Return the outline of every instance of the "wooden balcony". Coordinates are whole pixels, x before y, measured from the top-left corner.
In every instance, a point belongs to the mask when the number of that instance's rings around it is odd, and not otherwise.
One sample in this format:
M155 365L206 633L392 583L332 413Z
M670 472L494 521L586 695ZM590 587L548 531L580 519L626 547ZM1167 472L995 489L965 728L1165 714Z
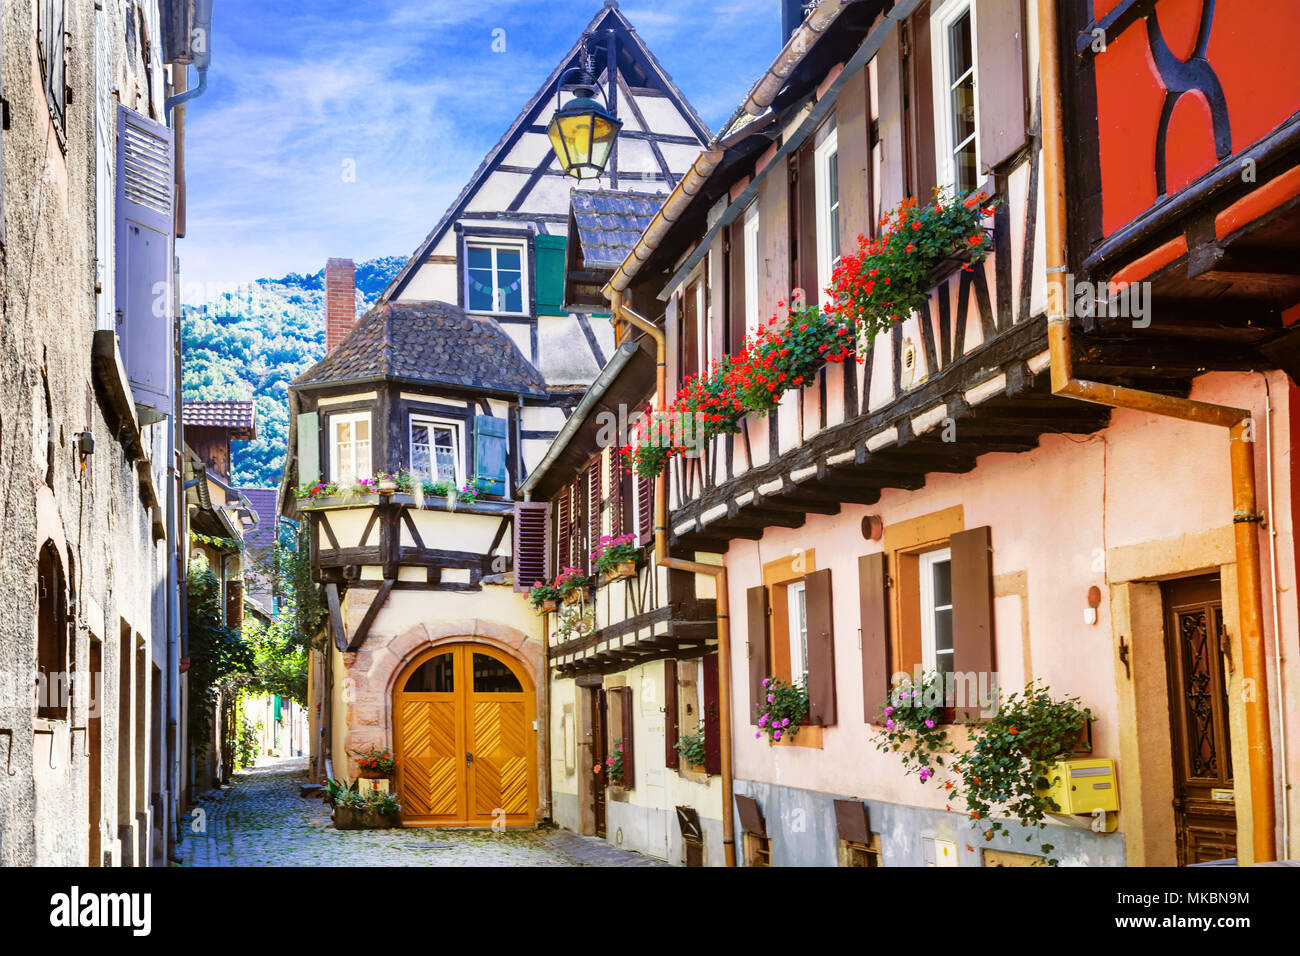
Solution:
M696 600L690 599L656 608L551 647L548 656L555 674L560 677L572 677L615 672L663 658L685 659L703 656L716 648L716 601L711 599Z

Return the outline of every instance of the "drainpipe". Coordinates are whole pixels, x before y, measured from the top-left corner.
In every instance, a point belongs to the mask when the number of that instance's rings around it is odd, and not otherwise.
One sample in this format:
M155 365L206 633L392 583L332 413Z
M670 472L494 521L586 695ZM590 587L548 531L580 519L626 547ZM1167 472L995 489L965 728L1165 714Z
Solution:
M1255 691L1244 702L1248 745L1254 863L1274 861L1276 816L1272 770L1273 763L1263 618L1258 527L1263 517L1258 513L1249 410L1171 397L1135 389L1082 380L1074 377L1069 317L1065 313L1063 288L1066 244L1064 154L1057 12L1055 0L1037 0L1042 91L1042 121L1049 343L1053 394L1105 405L1221 427L1228 430L1238 588L1243 685Z
M204 67L197 70L199 81L196 87L166 98L164 106L168 124L170 125L171 115L174 108L200 96L206 91L208 69Z
M655 564L660 567L713 576L715 580L719 668L719 727L723 807L722 819L725 866L736 866L734 831L732 745L731 677L728 575L726 567L669 557L667 553L667 482L661 478L655 482L654 524L655 528ZM656 348L656 400L662 404L666 396L666 343L664 333L654 324L625 305L623 291L611 291L609 295L612 308L612 315L647 333L654 340Z

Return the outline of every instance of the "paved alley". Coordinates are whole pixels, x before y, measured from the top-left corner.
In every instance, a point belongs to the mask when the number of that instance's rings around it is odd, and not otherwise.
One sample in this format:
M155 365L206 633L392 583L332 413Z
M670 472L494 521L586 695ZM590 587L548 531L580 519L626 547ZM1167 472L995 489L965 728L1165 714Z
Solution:
M229 788L200 799L190 822L202 824L203 833L188 832L179 850L186 866L599 866L659 866L663 863L612 846L604 841L559 830L514 830L498 833L488 830L444 830L432 828L340 831L330 825L330 810L319 797L300 797L298 788L307 781L305 757L267 760L256 767L236 773Z

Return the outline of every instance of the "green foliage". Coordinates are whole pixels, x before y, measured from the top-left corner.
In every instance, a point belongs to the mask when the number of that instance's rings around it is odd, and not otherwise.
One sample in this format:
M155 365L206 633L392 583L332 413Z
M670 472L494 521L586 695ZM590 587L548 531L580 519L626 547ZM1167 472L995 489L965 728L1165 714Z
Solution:
M936 766L944 766L944 756L952 754L943 720L944 696L942 678L932 672L925 675L919 685L914 686L911 680L904 678L892 689L888 703L882 707L879 722L882 728L876 736L876 747L882 751L899 753L906 771L917 774L923 783L933 776Z
M621 785L624 781L624 747L622 738L617 738L614 742L614 752L608 755L605 762L607 779L608 783L615 785Z
M258 437L255 441L233 443L233 482L236 486L273 487L279 483L287 442L287 400L289 383L323 356L325 348L323 270L313 275L290 274L279 279L261 279L244 292L223 294L205 305L186 305L183 309L183 397L187 400L255 399ZM387 257L360 263L357 268L356 288L360 294L359 311L368 309L406 261L401 257Z
M765 700L755 704L759 728L756 737L766 732L772 742L796 738L801 723L809 709L809 697L804 680L791 685L777 678L769 677L763 680Z
M705 764L706 755L705 731L702 722L693 733L682 735L674 747L678 754L692 765L701 766Z
M219 691L234 676L253 668L253 653L239 634L224 623L219 583L205 561L194 561L189 566L187 630L190 666L188 672L188 715L191 743L200 752L211 742L213 718Z
M1021 692L1009 694L1002 701L997 714L976 729L972 748L957 757L957 767L962 779L961 790L973 821L989 821L983 837L988 840L1007 826L990 816L995 808L1019 821L1025 827L1045 828L1047 813L1060 811L1060 807L1042 792L1053 784L1052 765L1072 751L1093 715L1075 696L1054 700L1047 686L1033 682ZM1050 856L1054 848L1049 842L1040 844L1050 866L1059 862Z
M253 766L258 755L260 736L261 723L250 720L247 715L241 712L239 734L235 746L235 760L237 768L245 768Z

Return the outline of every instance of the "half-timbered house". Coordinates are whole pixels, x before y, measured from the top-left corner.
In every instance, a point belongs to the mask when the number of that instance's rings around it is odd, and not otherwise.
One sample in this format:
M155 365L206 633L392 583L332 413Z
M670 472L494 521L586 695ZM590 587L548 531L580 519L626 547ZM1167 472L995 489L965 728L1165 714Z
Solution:
M665 551L723 565L731 616L718 635L734 692L724 703L735 726L723 764L724 793L735 787L736 852L748 864L1001 865L1042 863L1038 841L1016 822L989 840L945 794L943 773L926 785L874 745L893 678L930 671L1010 692L1037 680L1091 708L1091 755L1115 760L1118 812L1050 818L1052 855L1067 862L1117 866L1296 855L1281 739L1297 740L1292 470L1285 464L1295 406L1287 310L1295 306L1295 127L1300 96L1295 67L1277 45L1295 13L1285 4L1260 17L1221 4L1093 3L1009 0L813 3L732 121L706 148L604 288L616 317L658 339L667 368L660 403L775 315L781 321L795 288L824 291L840 258L907 196L927 203L933 188L992 196L988 259L939 269L925 303L875 339L857 363L829 364L766 416L751 414L693 456L674 456L661 478ZM810 710L797 737L774 743L756 726L768 677L806 684ZM1108 287L1076 314L1061 306L1064 282L1151 280L1152 286ZM982 715L950 695L949 736L959 748ZM1265 61L1275 82L1256 96L1245 76ZM1123 301L1135 310L1121 320L1095 318Z
M547 690L542 624L526 603L527 585L513 569L513 497L616 351L612 328L588 306L565 306L566 229L572 190L633 188L657 202L679 182L710 133L612 0L606 3L497 143L367 316L355 325L355 294L348 260L332 260L326 271L328 355L292 388L290 445L281 496L281 510L311 524L313 569L330 600L330 649L313 657L311 698L317 710L315 772L343 779L355 777L357 756L372 748L392 748L400 766L396 784L407 824L532 825L549 816L548 745L544 706ZM559 100L573 97L571 69L586 63L625 125L602 177L578 183L561 172L545 131ZM354 494L359 482L403 471L401 488ZM450 496L423 493L425 486L450 487ZM315 499L294 495L320 483Z

